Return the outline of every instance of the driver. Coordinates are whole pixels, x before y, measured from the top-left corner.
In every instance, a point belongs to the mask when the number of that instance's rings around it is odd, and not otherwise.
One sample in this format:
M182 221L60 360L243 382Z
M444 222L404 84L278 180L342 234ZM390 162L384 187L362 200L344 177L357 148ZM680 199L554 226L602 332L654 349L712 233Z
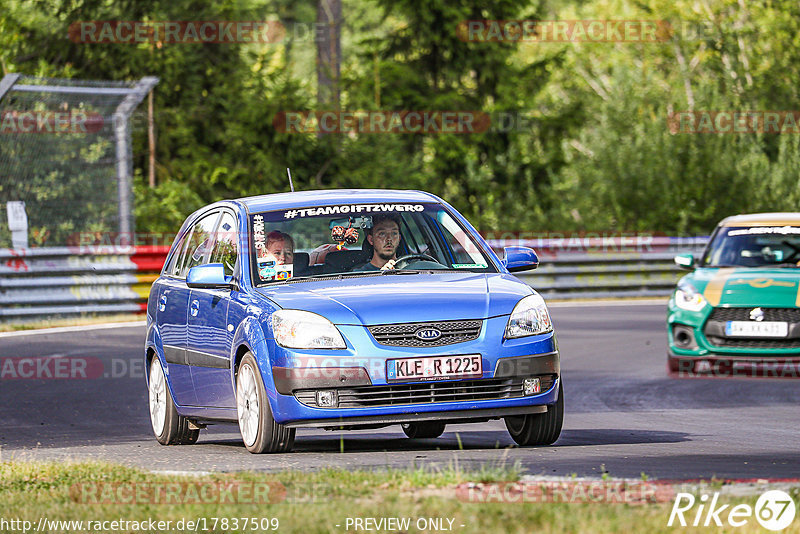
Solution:
M373 271L394 269L397 258L396 252L400 242L400 228L399 221L395 217L388 215L373 216L373 221L372 228L367 230L366 238L373 249L373 255L371 261L365 264L352 269L354 271Z

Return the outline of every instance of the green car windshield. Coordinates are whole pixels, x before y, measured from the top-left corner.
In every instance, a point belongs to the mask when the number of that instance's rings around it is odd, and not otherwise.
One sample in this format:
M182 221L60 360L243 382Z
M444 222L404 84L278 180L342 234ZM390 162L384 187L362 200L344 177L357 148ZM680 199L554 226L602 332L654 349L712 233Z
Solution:
M800 263L800 226L754 226L752 227L722 227L715 235L704 257L703 266L710 267L797 267Z
M498 272L480 243L441 205L435 203L387 204L350 204L290 209L250 214L252 276L256 285L336 275L392 274L378 269L389 259L409 258L398 264L395 273L415 271L447 271Z

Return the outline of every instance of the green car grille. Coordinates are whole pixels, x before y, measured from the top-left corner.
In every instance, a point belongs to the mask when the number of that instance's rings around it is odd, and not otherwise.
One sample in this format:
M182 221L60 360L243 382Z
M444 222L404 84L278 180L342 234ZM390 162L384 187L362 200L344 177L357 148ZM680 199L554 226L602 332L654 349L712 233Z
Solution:
M706 322L704 333L710 344L717 347L728 348L755 349L800 349L800 308L773 308L761 307L764 321L776 321L787 322L789 326L787 338L763 338L729 337L725 335L725 325L727 321L751 321L750 314L757 307L723 307L714 309Z

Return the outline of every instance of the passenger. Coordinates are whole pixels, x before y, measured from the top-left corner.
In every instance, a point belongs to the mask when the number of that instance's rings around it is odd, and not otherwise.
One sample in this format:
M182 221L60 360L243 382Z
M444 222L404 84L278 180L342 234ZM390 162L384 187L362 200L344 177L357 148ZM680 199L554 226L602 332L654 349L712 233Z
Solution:
M269 233L266 238L266 250L270 255L274 257L277 265L285 265L293 263L293 255L294 243L292 238L289 234L276 230Z
M400 242L400 226L399 222L395 217L384 215L373 216L373 221L372 228L367 230L366 238L373 249L373 255L370 262L352 269L354 271L373 271L394 269L396 258L396 252Z

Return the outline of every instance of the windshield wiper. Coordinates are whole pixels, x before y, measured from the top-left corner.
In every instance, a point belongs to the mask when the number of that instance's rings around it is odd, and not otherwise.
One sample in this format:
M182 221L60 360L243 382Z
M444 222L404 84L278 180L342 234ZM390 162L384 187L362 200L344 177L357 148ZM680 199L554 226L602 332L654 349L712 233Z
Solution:
M395 274L395 275L402 274L418 274L424 271L419 270L397 269L387 269L385 270L379 271L382 275L386 275Z

